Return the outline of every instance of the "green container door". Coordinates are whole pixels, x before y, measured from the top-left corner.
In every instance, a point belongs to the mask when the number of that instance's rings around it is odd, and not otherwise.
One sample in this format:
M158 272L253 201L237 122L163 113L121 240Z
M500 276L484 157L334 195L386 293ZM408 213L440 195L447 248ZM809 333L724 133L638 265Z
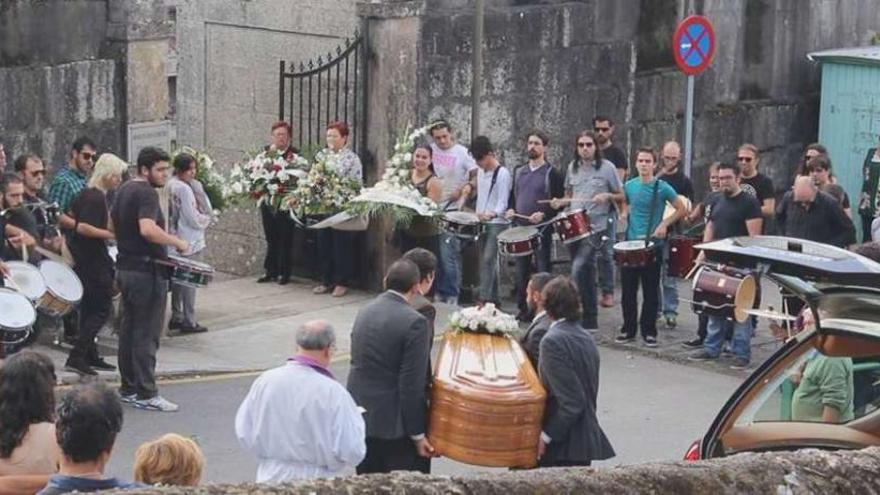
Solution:
M862 165L868 149L876 147L880 133L880 65L840 63L825 59L822 64L822 81L820 111L819 142L827 147L838 183L844 187L850 198L854 216L857 215L858 201L862 185Z

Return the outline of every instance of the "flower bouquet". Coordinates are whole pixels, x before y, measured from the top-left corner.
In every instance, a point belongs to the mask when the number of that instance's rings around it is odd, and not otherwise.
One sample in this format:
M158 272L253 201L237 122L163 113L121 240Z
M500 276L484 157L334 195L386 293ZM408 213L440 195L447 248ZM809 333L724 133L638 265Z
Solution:
M294 155L288 159L280 153L274 150L258 153L244 164L237 164L233 166L226 187L227 193L231 196L246 197L256 201L256 205L268 204L276 209L282 207L284 196L295 187L298 179L306 177L309 166L308 161L299 155Z
M331 153L319 153L315 163L307 175L299 180L295 187L285 196L281 208L289 208L292 218L301 222L306 217L321 217L335 214L343 210L350 199L359 193L361 186L360 182L344 177L337 173L339 166L335 161L339 159L339 155Z
M491 303L487 303L481 306L477 306L465 308L452 314L450 318L450 327L455 331L509 335L515 333L519 330L519 326L514 316L503 312L497 309L495 305Z
M434 217L442 213L440 207L428 198L421 195L411 183L412 150L417 140L428 133L429 125L401 135L394 147L394 153L386 163L383 178L372 187L365 189L349 203L347 210L354 215L376 216L389 215L400 228L407 228L416 216Z
M225 183L226 181L225 177L214 168L214 161L207 153L188 146L184 146L176 151L173 158L182 153L186 153L191 155L197 160L197 169L195 178L202 184L205 194L210 202L213 210L218 213L224 210L227 205L227 191Z

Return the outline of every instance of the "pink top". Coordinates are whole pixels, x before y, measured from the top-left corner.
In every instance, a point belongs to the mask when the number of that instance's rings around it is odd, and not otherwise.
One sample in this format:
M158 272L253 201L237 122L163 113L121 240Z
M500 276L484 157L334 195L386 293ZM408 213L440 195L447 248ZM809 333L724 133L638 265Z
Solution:
M9 458L0 458L0 476L32 474L53 474L57 472L59 463L62 455L55 436L55 424L47 422L31 424L20 445L14 450Z

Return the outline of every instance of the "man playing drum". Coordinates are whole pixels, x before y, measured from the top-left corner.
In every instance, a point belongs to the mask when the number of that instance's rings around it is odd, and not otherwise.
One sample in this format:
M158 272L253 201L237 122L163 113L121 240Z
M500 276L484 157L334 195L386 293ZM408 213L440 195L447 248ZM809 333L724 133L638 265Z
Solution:
M704 242L739 236L760 236L763 222L761 208L756 197L747 193L740 187L741 169L737 163L719 163L718 168L718 178L722 195L716 198L710 211L703 237ZM715 359L720 355L724 337L724 328L728 321L724 316L708 315L707 335L703 345L703 349L690 356L689 360L700 361ZM750 341L754 326L753 319L749 317L741 322L733 320L733 329L732 350L736 359L730 368L737 369L745 369L750 363ZM704 259L704 253L700 253L698 260Z
M547 134L539 130L533 130L527 136L527 146L528 162L515 168L513 175L513 184L506 216L510 221L516 218L515 225L526 226L537 226L553 215L556 211L550 204L541 202L555 198L561 198L564 193L564 179L557 169L545 160L545 148L550 143ZM517 319L521 321L530 321L531 319L526 301L526 286L532 271L532 255L516 257L516 288L519 311ZM545 225L540 236L540 242L534 254L538 271L550 272L552 229Z
M593 331L598 329L597 317L598 313L595 269L597 252L609 241L611 235L608 231L610 224L610 214L615 202L623 200L623 186L613 164L603 158L602 153L597 146L596 134L588 129L579 134L576 140L576 159L569 163L565 179L565 199L554 199L550 205L557 209L568 203L568 213L582 208L589 218L592 234L584 238L569 244L572 261L571 276L579 289L582 307L582 325L585 329Z
M642 337L646 346L657 347L656 315L658 308L661 259L658 252L662 241L666 238L668 229L686 214L685 205L669 184L654 177L656 155L653 149L645 147L638 150L636 161L638 176L626 182L624 189L629 215L629 222L626 233L627 245L640 244L638 251L649 251L646 256L638 256L639 260L631 263L625 260L621 264L622 306L624 325L615 341L619 343L629 343L634 341L636 336L638 311L637 294L640 283L643 290L643 306L639 321ZM669 201L675 209L675 213L663 220L663 205ZM628 248L627 252L637 251Z

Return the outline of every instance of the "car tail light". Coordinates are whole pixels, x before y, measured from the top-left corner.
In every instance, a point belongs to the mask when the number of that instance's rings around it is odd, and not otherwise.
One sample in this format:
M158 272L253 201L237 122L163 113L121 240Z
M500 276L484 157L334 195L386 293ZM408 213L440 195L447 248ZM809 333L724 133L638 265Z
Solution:
M700 460L700 448L701 440L697 440L689 447L684 458L685 461L696 461Z

